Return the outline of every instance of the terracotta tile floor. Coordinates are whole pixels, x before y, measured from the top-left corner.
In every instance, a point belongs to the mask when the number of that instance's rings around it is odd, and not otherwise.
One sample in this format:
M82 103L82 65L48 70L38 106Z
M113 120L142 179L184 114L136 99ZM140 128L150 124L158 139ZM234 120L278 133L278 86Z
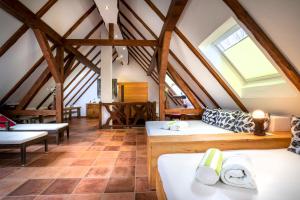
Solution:
M45 155L42 145L35 145L28 148L27 164L26 167L20 167L19 150L0 150L0 199L15 200L13 199L32 200L66 200L74 199L97 200L153 200L157 199L155 192L148 190L146 160L146 137L144 129L108 130L99 130L97 127L97 120L73 119L70 125L70 139L57 146L52 138L50 138L49 152Z

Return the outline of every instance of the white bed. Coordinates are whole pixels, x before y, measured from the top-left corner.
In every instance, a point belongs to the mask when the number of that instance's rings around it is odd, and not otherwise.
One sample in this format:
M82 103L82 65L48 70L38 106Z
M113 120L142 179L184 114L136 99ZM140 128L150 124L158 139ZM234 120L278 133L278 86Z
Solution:
M68 123L42 123L40 124L18 124L12 127L10 127L10 130L17 131L41 131L39 130L48 131L58 131L60 129L68 127Z
M238 188L226 185L220 182L213 186L207 186L195 181L195 170L203 154L201 153L179 154L166 154L159 157L158 164L158 169L164 191L168 200L284 200L300 200L300 195L299 191L300 185L300 155L290 152L285 149L279 149L277 150L250 150L228 151L224 151L225 156L232 154L240 153L248 155L252 159L256 174L257 190Z
M59 144L60 140L63 140L64 134L65 129L67 133L67 138L69 138L69 124L67 123L41 123L39 124L16 124L16 125L9 128L9 130L14 131L47 131L49 135L50 134L54 134L56 137L56 143Z
M0 144L22 144L36 139L48 135L48 133L44 131L25 132L7 131L0 131Z
M147 121L146 124L146 128L148 136L165 136L170 135L174 136L179 135L185 135L206 134L212 134L229 133L233 133L232 131L220 128L216 126L210 125L201 121L202 120L187 120L189 121L184 121L188 123L188 127L178 131L174 131L162 129L163 125L168 121Z

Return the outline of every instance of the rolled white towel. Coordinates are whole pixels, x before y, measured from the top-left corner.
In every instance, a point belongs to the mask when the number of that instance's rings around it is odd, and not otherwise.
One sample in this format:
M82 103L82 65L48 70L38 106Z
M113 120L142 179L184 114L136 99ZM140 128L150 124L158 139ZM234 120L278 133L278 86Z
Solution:
M234 155L224 159L221 172L221 180L226 184L233 186L251 189L256 189L255 174L250 158L245 155Z
M221 151L217 149L213 148L209 149L208 149L202 158L202 159L196 171L196 179L200 182L207 185L212 185L216 183L219 179L220 177L220 173L222 166L223 156Z
M183 130L184 129L188 127L188 123L184 121L176 121L176 123L175 123L170 126L170 130L175 131Z

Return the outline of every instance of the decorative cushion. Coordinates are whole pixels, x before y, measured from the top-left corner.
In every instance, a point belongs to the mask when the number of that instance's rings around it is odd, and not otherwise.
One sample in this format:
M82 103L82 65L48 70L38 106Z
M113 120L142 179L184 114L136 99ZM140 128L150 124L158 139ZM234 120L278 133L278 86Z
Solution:
M16 125L16 123L12 120L8 118L1 114L0 115L0 122L9 122L9 126L11 127ZM0 123L0 129L5 129L6 127L7 126L3 123Z
M216 122L216 120L218 112L217 110L213 109L206 108L202 115L202 121L209 124L214 125Z
M293 116L291 122L291 126L292 137L290 147L289 145L288 150L298 154L300 154L300 117Z
M251 115L252 114L241 112L237 115L235 123L232 130L235 132L243 132L247 133L254 132L255 126L255 124Z
M232 130L233 127L235 123L236 119L237 116L240 111L230 111L222 110L218 110L218 114L216 120L216 126L218 126L224 129L231 130Z

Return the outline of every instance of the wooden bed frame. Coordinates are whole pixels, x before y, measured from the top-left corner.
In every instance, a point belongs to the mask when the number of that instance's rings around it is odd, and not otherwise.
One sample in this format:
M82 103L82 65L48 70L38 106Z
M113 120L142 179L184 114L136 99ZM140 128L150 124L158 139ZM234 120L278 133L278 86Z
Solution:
M268 149L287 148L290 143L291 137L291 132L275 132L273 133L269 133L265 136L256 136L252 134L248 133L236 133L214 134L200 134L196 135L176 136L148 136L147 141L147 160L148 180L150 189L156 189L157 165L157 161L159 156L163 154L174 153L188 153L203 152L210 148L214 147L223 150L253 149Z

